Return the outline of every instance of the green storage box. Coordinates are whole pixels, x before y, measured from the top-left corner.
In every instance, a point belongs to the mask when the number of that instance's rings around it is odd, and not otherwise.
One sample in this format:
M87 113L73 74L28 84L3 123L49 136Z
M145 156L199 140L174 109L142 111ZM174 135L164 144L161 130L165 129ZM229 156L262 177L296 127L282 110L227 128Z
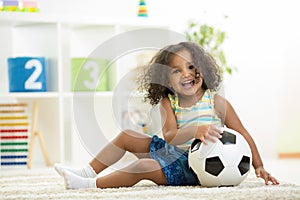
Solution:
M71 65L72 75L71 79L72 91L108 91L109 89L109 85L108 60L104 59L94 58L72 58L71 61Z

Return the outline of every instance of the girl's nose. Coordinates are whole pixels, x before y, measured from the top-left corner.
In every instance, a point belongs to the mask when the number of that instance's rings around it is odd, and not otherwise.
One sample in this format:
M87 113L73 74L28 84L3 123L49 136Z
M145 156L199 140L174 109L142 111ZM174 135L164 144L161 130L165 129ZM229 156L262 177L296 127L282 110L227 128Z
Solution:
M191 74L190 73L189 71L184 69L184 71L183 69L181 73L182 77L187 77Z

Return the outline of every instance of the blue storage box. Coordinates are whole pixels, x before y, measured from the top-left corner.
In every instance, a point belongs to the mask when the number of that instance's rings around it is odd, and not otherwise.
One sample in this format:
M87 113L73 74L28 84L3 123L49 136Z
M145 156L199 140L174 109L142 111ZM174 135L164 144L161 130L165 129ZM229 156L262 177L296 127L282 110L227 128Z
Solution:
M43 92L47 90L46 85L46 73L45 58L43 57L17 57L13 58L8 58L8 63L9 85L9 91L12 92Z

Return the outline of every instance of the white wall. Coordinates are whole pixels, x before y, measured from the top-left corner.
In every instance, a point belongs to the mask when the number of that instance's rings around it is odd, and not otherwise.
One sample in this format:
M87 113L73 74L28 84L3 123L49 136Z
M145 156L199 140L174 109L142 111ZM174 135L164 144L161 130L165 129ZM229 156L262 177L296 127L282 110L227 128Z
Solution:
M189 19L194 19L218 26L227 32L228 37L224 48L230 65L239 69L232 77L226 78L225 95L232 103L244 124L253 135L263 156L273 157L277 154L278 150L282 152L300 152L300 129L297 125L300 121L299 115L300 111L299 96L300 98L300 80L298 76L300 69L299 51L300 47L300 28L299 23L300 15L297 0L251 0L246 1L230 0L187 0L183 1L177 0L146 0L149 18L153 18L168 21L176 31L183 31ZM93 16L108 18L129 18L136 17L139 0L117 0L113 1L95 0L47 0L39 2L41 12L55 14ZM230 16L224 21L224 14Z

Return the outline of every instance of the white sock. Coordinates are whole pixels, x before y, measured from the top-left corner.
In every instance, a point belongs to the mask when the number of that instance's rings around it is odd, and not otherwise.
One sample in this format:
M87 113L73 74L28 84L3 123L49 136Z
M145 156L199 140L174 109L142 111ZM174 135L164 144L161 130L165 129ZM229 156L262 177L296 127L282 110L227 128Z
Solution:
M63 176L65 181L65 185L66 189L72 189L89 188L97 188L96 183L96 178L84 178L72 173L68 171L63 171Z
M97 175L93 168L89 165L86 166L82 168L72 168L61 165L56 163L54 166L55 170L62 176L63 176L63 172L66 171L72 172L72 173L77 175L81 177L88 178L93 178L97 176Z

